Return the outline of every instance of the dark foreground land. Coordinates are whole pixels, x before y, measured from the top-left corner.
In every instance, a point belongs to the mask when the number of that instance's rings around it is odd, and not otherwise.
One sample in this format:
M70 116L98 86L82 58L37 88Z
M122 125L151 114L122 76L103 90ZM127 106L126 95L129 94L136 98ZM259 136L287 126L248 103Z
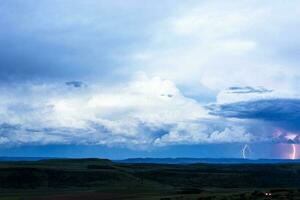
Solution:
M56 159L52 160L30 161L4 161L0 162L0 200L37 199L54 200L75 200L79 199L90 200L102 199L106 200L119 199L173 200L196 199L288 199L300 199L300 164L295 163L277 164L165 164L147 164L137 163L133 164L117 163L102 159Z

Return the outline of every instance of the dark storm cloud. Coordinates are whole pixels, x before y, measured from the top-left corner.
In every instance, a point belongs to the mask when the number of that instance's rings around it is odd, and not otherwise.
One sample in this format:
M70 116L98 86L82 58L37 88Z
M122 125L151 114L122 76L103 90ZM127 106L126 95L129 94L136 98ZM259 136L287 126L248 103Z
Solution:
M229 118L251 119L267 121L272 123L280 127L280 126L286 129L293 130L300 130L300 99L263 99L265 100L248 101L232 103L229 104L217 105L209 107L211 114Z
M115 69L123 67L127 55L137 47L140 41L144 40L147 35L147 29L150 24L164 15L166 11L166 4L160 5L153 4L145 5L144 2L134 0L124 1L115 1L91 0L87 1L73 0L67 0L61 1L55 0L29 1L12 0L10 1L2 1L0 5L0 25L1 29L0 34L0 80L11 81L39 79L39 80L56 79L75 79L85 77L93 77L99 79L106 79L110 81L121 77L111 76Z

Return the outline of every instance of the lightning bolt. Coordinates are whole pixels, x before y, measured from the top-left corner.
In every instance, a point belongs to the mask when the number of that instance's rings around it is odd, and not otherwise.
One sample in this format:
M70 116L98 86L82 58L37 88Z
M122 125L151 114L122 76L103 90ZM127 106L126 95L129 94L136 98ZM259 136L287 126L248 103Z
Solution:
M247 158L246 153L247 149L249 152L249 146L247 144L243 147L242 152L242 156L245 160Z
M292 160L295 160L297 155L296 156L297 152L296 145L295 144L291 144L292 148L292 152L291 157Z

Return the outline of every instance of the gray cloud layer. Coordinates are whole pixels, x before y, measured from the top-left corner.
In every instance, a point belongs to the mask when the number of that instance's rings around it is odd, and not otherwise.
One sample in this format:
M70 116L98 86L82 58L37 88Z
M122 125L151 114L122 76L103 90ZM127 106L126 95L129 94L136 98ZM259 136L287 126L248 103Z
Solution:
M159 5L143 1L131 0L125 2L121 1L87 0L89 1L71 0L58 1L60 0L42 1L29 0L27 1L14 0L1 2L0 9L1 16L0 23L1 28L0 35L0 79L12 81L39 79L39 80L56 79L74 79L88 77L100 78L103 80L109 75L108 81L113 81L112 74L115 70L124 67L124 57L134 50L139 43L147 37L147 28L159 18L164 16L171 8L167 8L168 2L163 3Z
M275 127L281 127L287 130L292 131L300 131L300 99L262 99L264 100L245 101L232 103L221 105L214 106L210 107L211 114L229 118L249 119L260 120L268 122L273 123Z

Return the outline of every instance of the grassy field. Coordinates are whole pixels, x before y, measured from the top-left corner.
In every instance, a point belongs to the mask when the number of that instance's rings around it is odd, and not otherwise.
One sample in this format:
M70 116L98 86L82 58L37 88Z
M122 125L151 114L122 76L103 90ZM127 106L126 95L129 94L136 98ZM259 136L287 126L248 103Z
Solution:
M121 164L102 159L57 159L53 160L9 162L0 162L0 200L58 199L64 200L69 199L84 199L88 200L101 199L147 199L152 200L156 199L160 200L183 199L232 199L300 199L300 164L294 164L199 164L181 165L159 164Z

